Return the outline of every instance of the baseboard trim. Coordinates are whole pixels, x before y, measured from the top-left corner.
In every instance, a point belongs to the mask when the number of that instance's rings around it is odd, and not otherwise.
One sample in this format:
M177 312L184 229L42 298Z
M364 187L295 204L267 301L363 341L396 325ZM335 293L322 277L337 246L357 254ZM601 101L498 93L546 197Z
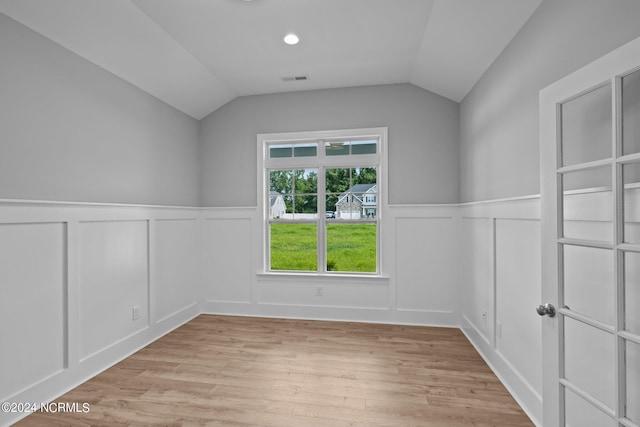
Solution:
M542 414L542 398L500 354L500 353L493 350L486 340L477 330L467 317L463 315L460 329L484 360L493 372L499 379L527 415L536 426L541 427L543 422L534 414Z
M197 305L192 305L176 313L172 317L156 323L152 327L145 328L89 357L71 368L63 370L7 398L3 401L12 402L33 402L38 404L52 401L130 356L150 344L200 315ZM8 413L0 412L0 426L7 427L29 415L29 413Z
M385 308L339 307L314 306L310 305L260 304L232 303L216 301L206 301L203 307L203 314L275 318L282 318L308 320L339 321L369 323L397 324L421 326L450 327L459 328L459 317L457 313L448 311L407 310L392 310Z

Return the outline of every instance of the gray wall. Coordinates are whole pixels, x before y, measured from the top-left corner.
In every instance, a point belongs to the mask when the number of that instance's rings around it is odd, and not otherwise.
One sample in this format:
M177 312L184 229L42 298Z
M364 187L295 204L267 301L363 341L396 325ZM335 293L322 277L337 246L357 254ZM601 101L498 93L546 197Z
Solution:
M198 122L5 16L0 13L0 198L152 204L197 205L199 197L198 158Z
M454 203L539 193L538 126L538 92L542 88L640 34L640 3L636 0L545 0L537 11L460 105L409 84L350 88L245 97L237 98L202 121L198 122L34 32L0 14L0 198L219 206L253 206L256 202L256 156L255 137L256 133L383 126L389 126L390 203Z
M263 133L341 129L385 126L389 127L389 200L391 204L457 203L459 196L458 140L459 104L409 84L347 88L242 97L235 99L203 120L201 130L201 171L202 205L219 207L244 206L255 206L257 191L257 157L256 134Z
M630 40L640 36L640 2L636 0L544 0L539 8L461 104L460 111L460 197L463 202L527 195L539 193L539 151L538 94L541 89Z

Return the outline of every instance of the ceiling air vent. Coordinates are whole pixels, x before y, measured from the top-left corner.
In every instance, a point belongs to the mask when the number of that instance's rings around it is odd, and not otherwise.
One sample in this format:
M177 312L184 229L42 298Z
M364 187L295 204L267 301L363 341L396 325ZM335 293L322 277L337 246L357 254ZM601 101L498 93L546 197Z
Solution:
M286 82L295 81L304 81L309 80L309 77L307 75L304 75L300 76L292 76L282 77L282 80Z

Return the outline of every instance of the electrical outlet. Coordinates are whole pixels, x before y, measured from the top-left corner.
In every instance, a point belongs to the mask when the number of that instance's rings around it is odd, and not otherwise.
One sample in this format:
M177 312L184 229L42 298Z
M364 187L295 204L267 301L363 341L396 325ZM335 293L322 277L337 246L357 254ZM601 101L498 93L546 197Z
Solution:
M134 306L132 309L132 320L134 321L139 320L140 316L139 309L140 311L140 307L138 306Z
M502 339L502 323L498 322L496 322L496 334L498 339Z
M316 296L323 296L323 287L319 286L317 287L316 288Z
M486 312L482 312L482 321L485 326L487 323L487 312L485 311Z

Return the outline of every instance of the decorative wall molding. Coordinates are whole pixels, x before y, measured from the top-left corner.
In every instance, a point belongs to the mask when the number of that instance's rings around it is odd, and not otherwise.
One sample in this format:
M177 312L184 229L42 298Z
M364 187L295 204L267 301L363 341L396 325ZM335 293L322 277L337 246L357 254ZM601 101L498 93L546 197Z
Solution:
M479 218L498 218L521 219L540 219L540 195L526 196L465 203L459 204L459 213L460 217Z
M3 272L3 282L0 288L0 330L3 344L13 350L0 354L0 401L21 402L48 402L202 313L199 297L200 270L199 247L201 215L199 208L181 207L15 200L0 200L0 268ZM0 413L0 425L9 425L28 414ZM138 317L134 319L134 306Z
M455 307L456 275L452 261L457 242L455 227L457 212L455 205L391 205L387 211L387 216L381 225L385 243L381 252L382 271L380 276L317 275L266 273L260 271L262 252L260 230L261 215L257 207L229 208L202 208L205 227L215 228L218 241L230 246L216 257L208 257L204 269L205 296L204 312L256 316L278 316L314 319L417 324L458 327L459 321L459 308ZM234 275L226 276L220 281L218 275L234 263L228 257L233 253L237 254L233 258L238 265L235 269L242 275L251 270L251 276L240 280ZM419 226L424 238L420 239L416 233L398 233L398 226L402 229L403 221L410 221ZM420 274L398 272L398 258L396 248L407 248L400 258L400 264L421 269ZM443 259L431 269L424 267L425 250ZM213 239L204 231L205 253L215 253ZM437 238L425 238L428 232L438 234ZM235 239L239 234L243 235L243 244ZM318 287L322 287L322 296L317 295Z
M460 328L536 425L541 425L542 415L541 381L542 357L540 348L541 332L540 321L533 308L539 303L541 289L540 276L541 268L540 229L540 195L459 204L460 251L462 262L459 284L462 295L466 295L460 321Z
M382 275L374 277L309 277L259 272L262 250L259 240L261 215L257 207L184 207L13 200L0 200L0 231L20 239L27 249L17 255L22 262L11 274L16 286L22 286L21 272L33 262L28 246L49 248L50 274L58 275L58 281L47 281L41 286L58 286L49 290L60 302L55 309L61 323L52 330L55 343L61 343L56 360L46 348L33 349L50 363L52 368L33 380L0 385L0 398L11 401L49 401L201 313L251 316L460 327L534 421L539 418L541 402L525 365L538 362L534 355L513 353L507 338L499 340L496 335L498 321L510 322L499 309L501 283L497 280L512 273L500 269L505 265L535 265L536 259L524 259L518 250L496 248L505 231L523 233L539 220L539 196L459 204L415 205L389 205L380 231L385 234L385 245L382 249ZM84 349L94 321L85 319L91 308L112 294L104 291L109 274L132 286L118 288L110 310L99 315L112 317L109 331L97 331L104 340ZM488 287L476 286L486 295L477 300L468 277L475 277L476 267L487 270ZM50 323L50 319L37 315L16 324L17 329ZM0 253L14 251L15 242L0 241ZM16 421L15 414L0 414L0 425ZM34 302L23 296L12 304L35 307ZM131 308L137 303L141 319L133 322ZM478 243L470 245L467 232L477 233ZM487 325L483 325L479 313L487 309ZM122 249L138 254L124 259ZM134 273L121 277L114 274L126 270ZM118 262L132 263L126 268L117 268Z

